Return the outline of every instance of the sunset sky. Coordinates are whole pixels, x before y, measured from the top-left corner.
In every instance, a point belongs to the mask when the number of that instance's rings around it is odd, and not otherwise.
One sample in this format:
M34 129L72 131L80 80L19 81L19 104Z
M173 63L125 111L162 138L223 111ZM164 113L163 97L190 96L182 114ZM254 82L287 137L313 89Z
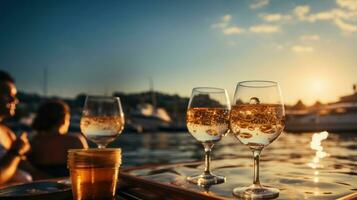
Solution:
M203 86L225 87L232 98L237 81L260 79L278 81L281 85L285 103L293 104L299 99L310 105L317 100L328 102L337 100L339 96L352 93L352 84L357 83L357 0L317 0L313 1L295 0L235 0L227 1L219 0L135 1L87 1L41 1L1 0L0 5L0 69L9 71L16 79L18 89L22 91L42 93L44 68L48 69L48 80L49 94L72 97L79 93L110 94L114 91L133 92L141 92L149 89L149 79L153 79L155 90L189 97L192 87Z

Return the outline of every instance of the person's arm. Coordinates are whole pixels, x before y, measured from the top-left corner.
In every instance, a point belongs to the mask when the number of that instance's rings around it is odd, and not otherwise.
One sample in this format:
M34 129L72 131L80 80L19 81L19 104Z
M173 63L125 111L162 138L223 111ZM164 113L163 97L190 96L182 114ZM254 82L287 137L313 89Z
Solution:
M12 150L9 150L0 161L0 184L4 184L5 183L12 178L16 171L19 164L21 160L21 158L20 154L17 153Z
M22 157L29 151L30 147L27 137L27 136L24 132L22 135L15 140L12 144L10 149L4 156L0 161L0 184L6 183L6 182L12 178L16 171L20 162Z

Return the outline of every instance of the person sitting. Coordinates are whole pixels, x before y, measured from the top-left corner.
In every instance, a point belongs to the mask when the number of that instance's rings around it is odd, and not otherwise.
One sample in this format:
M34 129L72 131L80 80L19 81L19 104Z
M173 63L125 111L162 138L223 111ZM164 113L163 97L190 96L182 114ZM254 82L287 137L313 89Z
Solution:
M9 128L4 124L2 123L4 119L14 116L15 112L16 106L19 102L16 96L17 92L14 79L6 72L0 70L0 185L17 182L28 182L32 181L31 175L25 171L19 169L20 161L25 158L25 154L30 150L30 145L26 133L22 133L19 137L16 137L15 133Z
M53 177L69 176L68 171L66 168L67 156L67 152L69 149L88 148L87 142L83 136L79 134L67 134L70 123L70 110L68 105L64 101L58 100L50 100L39 107L37 114L33 122L32 126L36 133L31 142L32 150L29 157L34 166L52 176Z

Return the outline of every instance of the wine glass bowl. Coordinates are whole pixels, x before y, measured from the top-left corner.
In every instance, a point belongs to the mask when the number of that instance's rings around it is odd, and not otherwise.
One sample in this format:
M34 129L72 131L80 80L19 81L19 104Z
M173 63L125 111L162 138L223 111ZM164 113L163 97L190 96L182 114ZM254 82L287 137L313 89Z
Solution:
M280 105L266 104L242 104L232 106L231 116L230 117L231 125L231 129L235 137L241 142L249 147L253 149L261 149L273 142L281 133L284 127L284 122L282 114L284 109Z
M105 148L107 144L113 141L121 133L124 128L124 116L119 97L91 96L87 96L83 110L80 125L81 130L87 139L97 144L99 148Z
M228 131L228 126L229 110L222 108L189 108L187 112L187 126L189 131L194 138L202 143L219 141L224 134Z
M203 145L205 152L205 168L204 173L200 175L187 177L188 181L194 184L205 186L222 183L225 182L225 177L215 175L210 172L210 153L214 143L220 140L229 130L229 116L230 104L227 93L225 89L204 87L201 87L192 89L192 93L188 107L186 118L186 122L189 133L198 141Z
M259 159L262 149L271 143L282 133L284 126L285 112L280 90L278 83L271 81L246 81L238 83L234 97L234 103L230 115L230 129L234 136L242 143L247 146L252 150L254 159L254 176L253 185L241 188L234 188L233 193L236 197L252 199L276 198L279 194L279 190L274 188L265 187L260 184L259 177Z

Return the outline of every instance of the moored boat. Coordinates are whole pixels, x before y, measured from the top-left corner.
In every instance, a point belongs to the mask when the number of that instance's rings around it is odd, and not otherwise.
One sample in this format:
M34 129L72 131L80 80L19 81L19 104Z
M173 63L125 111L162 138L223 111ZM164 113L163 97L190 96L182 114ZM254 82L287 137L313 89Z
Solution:
M303 107L299 105L300 109L292 110L286 110L286 123L285 130L291 132L301 132L320 131L343 132L357 131L357 92L354 86L354 94L341 97L339 101L335 103L331 103L326 105L319 104L318 106L313 106L310 108Z

